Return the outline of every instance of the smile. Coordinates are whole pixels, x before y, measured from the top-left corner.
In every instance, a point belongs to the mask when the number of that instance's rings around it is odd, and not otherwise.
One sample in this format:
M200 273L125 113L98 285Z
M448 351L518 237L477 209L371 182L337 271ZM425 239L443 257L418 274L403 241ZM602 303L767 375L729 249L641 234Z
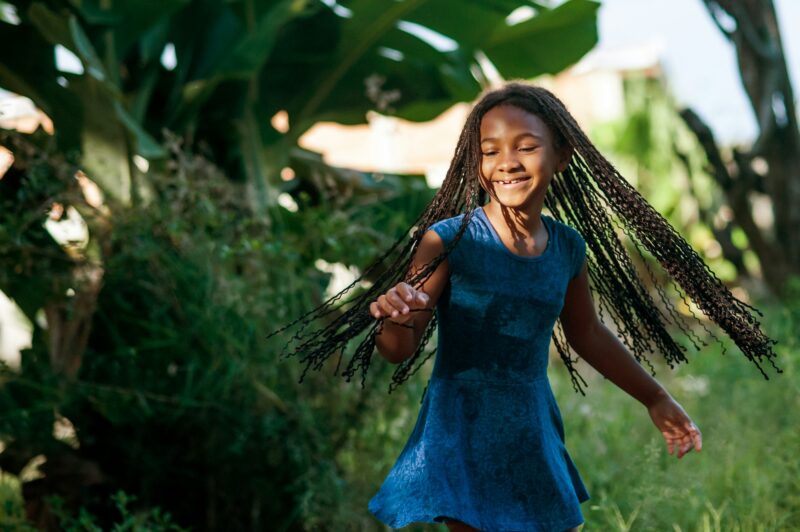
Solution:
M495 181L502 184L506 186L509 186L517 184L523 182L527 181L531 178L529 176L525 176L525 177L518 178L513 180L503 181Z

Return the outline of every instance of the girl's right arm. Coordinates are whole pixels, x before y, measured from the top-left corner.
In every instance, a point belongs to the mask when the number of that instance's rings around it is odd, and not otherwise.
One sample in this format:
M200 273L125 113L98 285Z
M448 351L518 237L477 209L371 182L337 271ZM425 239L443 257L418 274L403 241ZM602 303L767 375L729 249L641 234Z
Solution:
M399 364L413 355L432 316L432 310L435 306L449 279L449 264L446 258L427 279L414 287L402 281L390 289L370 305L370 312L376 319L385 318L381 331L376 336L376 347L383 357L391 363ZM433 230L429 230L423 235L412 259L410 267L412 275L422 269L425 265L444 252L444 244L440 236ZM411 312L412 309L430 309L425 311Z

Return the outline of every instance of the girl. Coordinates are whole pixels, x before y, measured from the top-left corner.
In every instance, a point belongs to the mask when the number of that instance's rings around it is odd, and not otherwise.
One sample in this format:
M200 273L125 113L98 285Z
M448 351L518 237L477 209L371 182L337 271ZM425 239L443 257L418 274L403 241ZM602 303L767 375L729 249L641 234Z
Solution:
M364 272L364 277L383 265L369 290L340 306L342 312L319 331L303 332L315 320L332 314L333 304L362 279L281 330L302 322L293 339L300 342L292 354L304 352L309 367L343 351L350 339L369 328L343 374L349 381L359 365L362 369L362 386L375 346L386 360L399 365L392 382L398 386L408 378L433 331L438 326L436 358L414 430L377 494L369 502L369 510L383 522L397 529L413 522L444 522L450 530L551 531L577 530L584 520L579 505L590 497L565 447L563 423L547 375L549 341L551 336L577 390L582 393L569 348L642 404L666 442L668 452L679 457L703 447L700 430L667 391L640 366L644 353L658 347L669 363L685 361L684 348L673 341L664 327L669 321L685 332L697 349L706 344L682 322L660 285L655 285L665 309L658 309L640 280L614 227L622 228L640 255L644 246L704 312L730 336L767 379L757 360L766 358L776 370L772 345L748 310L758 311L733 297L677 232L636 192L590 142L559 99L545 89L512 80L500 88L484 92L468 116L443 185L417 223L410 243L400 249L401 240ZM622 341L602 323L603 310L610 314ZM589 278L599 301L600 316L595 312Z

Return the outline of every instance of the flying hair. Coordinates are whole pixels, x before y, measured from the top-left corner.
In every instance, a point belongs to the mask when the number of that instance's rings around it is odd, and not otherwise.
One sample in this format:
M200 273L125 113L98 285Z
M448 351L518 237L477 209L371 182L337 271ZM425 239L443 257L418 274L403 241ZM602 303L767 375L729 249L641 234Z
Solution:
M540 117L552 131L556 148L567 145L574 151L566 170L554 174L543 203L555 219L573 226L586 240L590 284L602 321L612 321L622 341L640 364L646 364L654 376L656 372L645 354L659 351L671 369L687 360L686 347L675 342L667 330L668 323L677 327L698 351L709 344L687 325L662 284L645 258L644 249L656 259L674 283L675 291L708 336L721 343L725 355L725 345L691 309L688 299L727 334L768 381L762 365L766 361L780 374L772 346L778 342L764 335L754 314L763 317L762 312L736 298L681 236L593 145L562 102L549 90L518 80L482 92L465 121L443 184L409 230L367 268L358 279L334 296L266 337L285 332L292 335L281 353L281 359L299 355L306 366L299 383L310 369L320 370L330 357L339 355L335 373L349 381L360 369L362 389L375 348L375 339L386 318L374 319L368 305L402 280L414 287L428 278L458 243L472 218L473 211L486 202L486 192L479 182L481 118L496 105L511 105ZM411 261L422 236L434 222L464 213L459 230L442 254L418 270L411 270ZM413 355L397 365L389 387L389 393L416 372L435 352L424 349L437 326L434 312ZM570 375L574 390L584 395L585 381L575 367L569 346L559 325L553 332L553 342ZM623 231L642 261L662 307L657 305L637 271L616 230ZM366 331L343 371L339 372L348 343ZM344 298L370 274L372 285L348 299Z

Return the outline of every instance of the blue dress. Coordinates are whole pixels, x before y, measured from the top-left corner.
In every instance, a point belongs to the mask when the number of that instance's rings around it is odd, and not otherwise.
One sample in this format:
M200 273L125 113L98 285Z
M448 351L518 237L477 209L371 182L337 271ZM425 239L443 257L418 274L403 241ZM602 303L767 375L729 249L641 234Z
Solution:
M448 256L450 279L437 303L438 345L434 365L412 434L380 488L368 504L369 511L388 526L399 529L413 522L442 523L445 519L458 520L486 532L530 531L563 532L584 522L579 504L591 498L565 446L564 426L547 374L549 345L553 328L562 308L568 282L578 274L584 262L586 244L579 232L547 215L541 214L550 239L543 253L533 258L516 255L504 245L481 207L477 207L460 241ZM463 219L464 214L431 225L446 244L452 240Z

